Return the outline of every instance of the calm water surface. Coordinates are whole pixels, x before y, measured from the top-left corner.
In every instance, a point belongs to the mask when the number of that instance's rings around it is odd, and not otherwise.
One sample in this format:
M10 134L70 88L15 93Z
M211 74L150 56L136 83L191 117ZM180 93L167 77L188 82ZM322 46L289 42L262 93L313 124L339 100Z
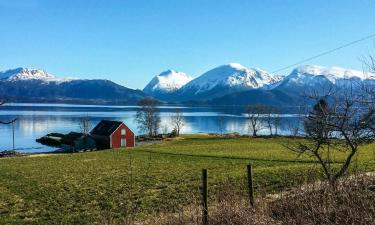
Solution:
M24 152L43 152L52 151L56 149L39 144L34 140L51 132L66 133L73 131L80 132L80 121L84 115L88 114L91 127L94 127L99 121L103 119L124 121L135 133L139 134L134 119L136 111L136 106L108 106L86 105L52 104L19 104L13 103L0 107L0 121L8 121L18 117L18 121L14 124L15 142L15 147L17 151ZM243 107L187 107L163 106L159 108L162 120L161 127L161 131L166 130L170 132L173 128L170 121L170 118L178 107L183 112L184 118L184 125L182 133L219 133L222 127L226 133L232 132L249 133L248 125ZM0 125L0 151L12 149L12 136L13 129L12 125ZM279 133L284 134L289 133L292 125L298 118L298 114L282 114L283 118ZM269 130L263 129L260 133L267 134Z

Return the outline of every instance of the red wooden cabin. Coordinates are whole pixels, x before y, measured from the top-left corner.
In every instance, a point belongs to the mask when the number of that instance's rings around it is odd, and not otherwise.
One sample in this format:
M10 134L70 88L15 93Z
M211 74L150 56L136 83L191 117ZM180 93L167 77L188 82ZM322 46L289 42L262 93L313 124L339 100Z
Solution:
M106 149L110 148L131 147L135 147L135 135L124 123L120 121L116 121L102 120L97 125L90 133L90 134L96 141L99 148Z

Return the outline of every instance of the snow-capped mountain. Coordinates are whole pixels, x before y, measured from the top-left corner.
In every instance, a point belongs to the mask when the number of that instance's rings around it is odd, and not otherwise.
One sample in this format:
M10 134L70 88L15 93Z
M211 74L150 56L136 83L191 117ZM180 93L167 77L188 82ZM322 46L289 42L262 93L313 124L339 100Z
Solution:
M24 68L18 68L9 70L1 72L0 73L0 79L3 80L13 81L24 80L38 80L46 82L65 82L73 80L73 78L58 78L51 74L50 74L43 70Z
M207 72L183 86L178 92L178 97L183 100L202 99L209 99L223 96L227 94L254 89L268 89L281 80L283 78L271 74L263 70L256 68L249 69L237 63L230 63L230 64L219 66Z
M141 91L127 88L108 80L102 80L98 79L92 80L88 80L68 78L58 78L44 71L25 68L18 68L16 69L8 70L0 73L0 99L3 100L17 102L62 102L100 104L110 103L113 104L119 103L126 104L133 104L147 96Z
M356 88L354 84L360 84L356 87L361 89L361 84L365 84L369 87L373 86L375 89L375 73L369 73L336 67L327 67L307 65L296 68L286 77L275 76L259 69L249 69L237 64L230 64L218 67L206 73L185 85L178 93L180 99L187 100L192 100L197 103L227 105L243 105L260 103L265 104L291 106L300 104L303 99L303 94L307 94L313 91L323 94L327 91L337 87L337 91L344 90L349 87Z
M20 68L0 72L0 100L19 102L60 102L100 104L134 104L144 97L151 96L164 101L173 102L190 102L213 104L240 105L257 103L289 105L298 104L302 94L312 91L324 91L334 87L339 87L338 91L343 90L355 81L354 83L375 85L375 73L369 73L336 67L326 67L310 65L301 66L295 69L286 77L277 76L260 69L250 69L236 63L233 63L217 67L194 79L184 73L171 70L166 71L154 77L144 89L144 92L127 88L107 80L85 80L74 78L60 78L45 71L25 68Z
M345 79L358 78L362 80L370 79L375 75L370 73L366 72L348 69L343 68L339 67L327 67L312 65L305 65L297 68L291 73L293 74L297 74L297 76L302 74L314 76L324 76L332 82L335 83L337 79L338 80L341 79Z
M182 87L193 79L194 78L182 72L180 72L173 70L167 70L154 77L146 86L143 90L145 93L151 95L155 97L163 100L167 100L177 91Z
M297 68L292 71L280 84L277 88L278 89L291 92L299 92L313 90L319 91L328 88L335 86L339 87L343 87L354 80L354 81L359 82L373 82L375 79L375 74L361 71L359 71L337 67L327 67L312 65L305 65Z

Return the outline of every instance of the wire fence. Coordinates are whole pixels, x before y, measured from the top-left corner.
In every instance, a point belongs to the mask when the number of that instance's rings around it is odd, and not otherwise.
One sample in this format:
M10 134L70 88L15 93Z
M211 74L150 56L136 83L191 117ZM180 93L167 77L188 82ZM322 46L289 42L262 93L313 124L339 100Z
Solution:
M138 151L136 156L129 150L127 171L124 178L126 185L122 193L127 193L124 197L127 203L124 207L124 213L134 221L140 215L153 215L167 213L179 213L192 206L202 215L202 223L207 225L205 217L209 215L209 206L220 200L221 196L226 195L240 196L251 205L255 206L257 198L273 198L281 196L292 188L302 188L307 184L324 178L318 165L308 161L304 162L288 161L275 161L251 160L244 158L216 157L164 153L148 151ZM353 170L360 170L354 161ZM114 154L121 154L114 151Z

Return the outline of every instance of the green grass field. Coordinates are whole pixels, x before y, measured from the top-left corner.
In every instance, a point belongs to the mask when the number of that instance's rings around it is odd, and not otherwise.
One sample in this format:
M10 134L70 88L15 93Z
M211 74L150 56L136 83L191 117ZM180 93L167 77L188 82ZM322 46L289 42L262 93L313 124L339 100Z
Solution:
M209 192L212 199L221 185L229 182L234 191L244 191L246 179L246 165L250 163L254 166L254 179L258 193L262 190L277 191L302 183L307 179L319 178L319 167L315 164L313 159L306 156L298 156L282 147L289 140L284 138L224 139L201 135L187 135L181 140L169 141L127 150L109 150L84 153L51 155L42 157L21 157L0 159L0 224L90 224L103 222L109 219L120 219L130 214L140 218L163 212L173 212L185 205L189 205L199 194L201 170L206 167L209 172ZM367 171L375 171L374 152L375 145L363 146L353 165L352 170ZM343 155L336 155L335 160L340 161Z

